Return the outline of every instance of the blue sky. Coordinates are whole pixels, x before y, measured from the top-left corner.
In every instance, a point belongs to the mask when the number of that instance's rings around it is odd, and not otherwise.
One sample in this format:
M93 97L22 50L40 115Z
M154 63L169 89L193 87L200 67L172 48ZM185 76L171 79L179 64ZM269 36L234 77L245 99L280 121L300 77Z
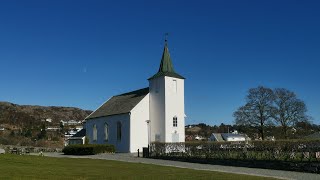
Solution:
M262 85L273 88L278 87L286 88L295 92L299 98L305 101L309 110L308 114L314 118L313 123L320 123L320 85L319 81L320 73L320 5L319 1L296 1L292 0L274 1L155 1L46 1L26 1L2 0L0 6L0 100L21 104L72 106L93 110L107 100L110 96L148 86L147 78L157 72L164 44L164 33L169 32L169 48L176 71L187 78L185 83L186 124L203 122L208 124L233 123L233 112L243 104L248 89Z

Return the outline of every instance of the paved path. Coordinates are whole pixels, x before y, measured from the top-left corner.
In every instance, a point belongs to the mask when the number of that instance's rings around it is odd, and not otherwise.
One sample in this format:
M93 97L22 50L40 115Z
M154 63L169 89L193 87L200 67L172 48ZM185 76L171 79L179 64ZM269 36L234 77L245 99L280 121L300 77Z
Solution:
M60 153L45 153L44 156L56 157L73 158L86 158L95 159L114 160L119 161L139 163L152 164L166 166L172 166L176 167L194 169L199 170L203 170L223 172L241 174L260 176L268 177L272 177L282 179L286 179L309 180L315 180L320 179L320 175L316 174L286 171L274 170L265 169L251 168L241 167L225 166L217 165L203 164L183 162L164 160L155 159L139 158L132 154L117 153L115 154L102 154L86 156L76 156L64 155Z

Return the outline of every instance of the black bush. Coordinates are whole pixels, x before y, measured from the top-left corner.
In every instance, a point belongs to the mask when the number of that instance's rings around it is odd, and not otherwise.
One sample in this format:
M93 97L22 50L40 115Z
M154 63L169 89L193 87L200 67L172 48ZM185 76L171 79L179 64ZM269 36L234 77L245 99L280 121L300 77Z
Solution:
M91 144L88 144L84 145L70 145L65 147L62 151L64 154L69 155L92 155L102 153L111 153L115 152L115 147L112 145L107 145Z

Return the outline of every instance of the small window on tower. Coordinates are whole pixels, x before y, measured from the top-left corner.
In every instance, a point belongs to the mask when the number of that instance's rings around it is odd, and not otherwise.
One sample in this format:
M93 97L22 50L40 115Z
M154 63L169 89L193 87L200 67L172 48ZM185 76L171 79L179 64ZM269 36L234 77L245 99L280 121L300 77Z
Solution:
M176 93L177 93L177 80L173 80L173 92Z
M177 117L175 117L177 116L173 117L173 127L177 127Z

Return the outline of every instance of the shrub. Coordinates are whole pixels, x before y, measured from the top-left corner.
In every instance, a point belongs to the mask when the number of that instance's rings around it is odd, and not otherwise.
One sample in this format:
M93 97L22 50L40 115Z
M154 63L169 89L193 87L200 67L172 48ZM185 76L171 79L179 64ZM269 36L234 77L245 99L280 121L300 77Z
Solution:
M60 138L56 136L52 138L52 141L59 141L60 139Z
M105 145L91 144L88 144L84 145L70 145L65 147L62 151L64 154L69 155L92 155L102 153L106 153L106 152L110 153L115 152L115 149L113 145Z
M237 143L235 142L197 142L175 143L151 143L150 149L151 153L151 157L172 157L216 159L224 160L228 159L239 160L259 160L294 161L308 161L319 162L320 158L315 154L320 152L320 141L317 140L313 141L298 140L292 141L252 141L248 143L242 142Z
M298 171L318 173L320 174L320 140L284 140L280 141L259 141L239 142L197 142L175 143L169 143L153 142L150 146L150 157L153 158L191 162L196 163L206 163L222 165L238 166L258 168L277 169L283 170Z

